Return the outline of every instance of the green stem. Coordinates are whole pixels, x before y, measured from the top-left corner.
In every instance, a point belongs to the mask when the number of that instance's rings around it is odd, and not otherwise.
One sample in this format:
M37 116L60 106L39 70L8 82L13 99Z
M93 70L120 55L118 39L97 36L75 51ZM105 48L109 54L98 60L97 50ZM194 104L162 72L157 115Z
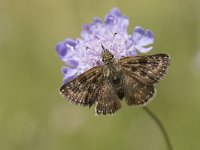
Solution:
M156 123L160 129L163 135L167 145L168 149L169 150L173 150L172 145L170 141L169 137L164 127L161 122L158 118L151 110L146 107L143 107L143 108L148 114Z

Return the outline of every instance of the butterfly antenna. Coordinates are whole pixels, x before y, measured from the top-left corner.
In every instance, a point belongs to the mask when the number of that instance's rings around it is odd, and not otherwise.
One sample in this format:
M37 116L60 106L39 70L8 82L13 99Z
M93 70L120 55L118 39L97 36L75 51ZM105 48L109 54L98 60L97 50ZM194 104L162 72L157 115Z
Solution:
M101 44L101 46L104 52L106 50L104 46Z
M90 49L91 50L97 53L98 55L99 53L93 49L89 48L91 47L86 47L86 50Z

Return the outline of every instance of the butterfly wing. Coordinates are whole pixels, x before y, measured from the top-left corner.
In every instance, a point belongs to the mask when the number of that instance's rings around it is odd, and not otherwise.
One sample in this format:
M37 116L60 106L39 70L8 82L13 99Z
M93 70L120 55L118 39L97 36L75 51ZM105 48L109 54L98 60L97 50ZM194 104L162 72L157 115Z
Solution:
M104 77L103 72L103 71L107 71L100 66L91 69L82 74L70 82L66 84L63 85L60 90L61 94L72 103L87 106L87 105L92 106L95 102L96 108L96 113L97 115L101 115L112 114L120 108L121 108L120 100L116 94L109 81L109 80Z
M126 101L128 105L135 105L142 106L146 104L154 97L155 93L154 84L158 82L163 76L166 72L169 65L169 60L170 62L169 56L165 54L155 54L157 55L139 56L133 56L120 59L120 63L122 68L123 73L124 87L124 93Z
M143 106L149 103L151 99L155 96L156 92L153 85L146 85L140 82L139 82L130 76L124 76L124 96L126 101L128 105L132 105Z
M156 55L138 56L133 56L127 57L120 59L120 63L124 72L128 75L141 82L145 84L151 85L156 83L162 78L165 73L166 75L167 68L169 67L170 59L168 55L164 54L156 54Z
M65 99L69 100L71 103L78 104L86 106L87 105L92 106L96 100L97 94L98 96L99 88L100 88L102 83L103 83L103 79L102 66L97 66L99 67L94 67L80 75L76 78L70 82L63 85L60 89L61 94L65 97Z
M122 107L121 106L121 105L119 97L116 94L116 93L109 80L106 79L102 85L99 89L99 96L97 97L96 104L96 114L99 115L113 114L115 112Z

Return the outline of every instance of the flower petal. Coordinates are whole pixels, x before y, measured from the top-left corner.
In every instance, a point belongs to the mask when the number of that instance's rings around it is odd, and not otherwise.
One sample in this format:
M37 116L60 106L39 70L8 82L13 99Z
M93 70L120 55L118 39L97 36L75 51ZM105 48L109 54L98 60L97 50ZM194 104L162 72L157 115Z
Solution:
M109 14L107 14L104 20L105 20L105 25L107 26L111 26L113 28L114 28L113 26L115 26L117 30L122 31L127 30L128 24L129 26L129 21L127 16L122 16L120 10L117 8L113 8Z
M127 30L129 23L128 17L127 16L123 16L120 21L120 26L121 30Z
M148 52L149 51L153 48L152 46L148 47L151 43L152 45L154 41L154 37L153 34L151 30L146 30L146 31L141 27L138 26L136 27L135 28L131 38L133 40L134 46L139 52L144 53Z
M67 80L72 79L76 77L77 69L75 68L70 68L63 66L62 69L63 75L64 73L64 77L63 82L64 80L66 84L67 82L65 81L69 81Z
M68 65L72 67L77 67L79 63L77 60L73 59L69 59L66 61L67 65Z
M151 44L153 44L154 40L154 38L153 34L150 30L146 30L145 34L143 36L138 42L137 44L141 46L145 46Z
M102 21L98 18L96 17L94 18L92 23L88 25L87 24L83 24L82 29L83 27L82 33L81 31L81 36L84 40L88 41L92 39L94 34L98 33L98 31L99 33L102 27Z
M153 47L152 46L148 47L136 46L135 47L138 51L142 53L146 53L150 51Z
M141 27L138 26L134 28L134 33L133 31L132 39L134 42L135 43L136 43L142 38L145 33L145 30Z
M57 43L55 48L61 60L64 56L65 56L67 52L67 48L65 44L63 43L65 42L60 42L58 43Z
M112 9L110 13L105 16L104 21L105 19L105 24L108 25L113 25L115 23L117 18L120 17L121 17L121 13L119 9L115 7L115 8Z
M76 43L76 41L72 39L67 39L63 42L60 42L56 44L56 47L55 47L58 54L61 60L64 60L66 56L70 53L68 53L70 50L75 49Z
M77 44L75 40L70 38L67 39L63 42L67 45L65 46L69 46L75 48L76 44Z
M62 71L64 75L67 74L67 70L68 68L64 66L61 68L61 72Z

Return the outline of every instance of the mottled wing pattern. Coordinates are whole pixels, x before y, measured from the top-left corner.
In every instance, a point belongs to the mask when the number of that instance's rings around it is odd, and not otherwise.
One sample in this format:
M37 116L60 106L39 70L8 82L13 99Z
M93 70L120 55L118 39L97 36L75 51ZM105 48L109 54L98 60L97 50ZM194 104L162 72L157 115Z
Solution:
M144 106L145 105L152 99L155 94L154 84L158 82L163 76L166 72L169 65L169 60L170 62L169 56L165 54L155 54L157 55L141 56L134 56L123 58L119 61L122 67L124 84L124 94L127 104L130 105Z
M166 54L156 54L156 55L138 56L133 56L127 57L120 59L120 63L124 72L128 75L141 82L147 85L151 85L157 83L163 76L166 72L170 62L170 59L168 55Z
M121 108L121 105L119 97L117 96L109 80L106 79L103 84L99 89L99 96L97 97L96 104L96 114L99 115L113 114L116 111Z
M141 56L132 56L123 58L118 61L119 68L121 68L119 72L121 72L120 79L119 81L123 82L117 85L121 87L116 87L116 82L119 80L112 82L115 76L111 76L114 71L111 69L109 71L108 67L103 66L99 66L92 68L84 73L80 75L69 83L63 85L60 90L61 94L68 100L73 103L88 106L96 105L96 114L101 115L112 114L116 111L121 108L120 99L123 98L118 95L124 96L128 105L132 105L143 106L152 99L155 93L154 85L162 78L166 71L169 65L170 60L168 55L164 54L155 54L157 55ZM118 66L110 67L110 68L116 69ZM122 91L122 93L118 92Z
M60 89L61 94L68 100L72 103L76 104L85 105L85 106L87 105L92 106L97 99L97 98L99 94L99 89L101 86L103 82L103 79L102 66L97 66L99 67L94 67L80 75L76 78L70 82L63 85Z
M154 97L155 93L156 93L153 85L146 85L139 81L134 79L133 77L126 75L124 77L124 96L126 101L128 105L132 105L143 106L147 104Z

